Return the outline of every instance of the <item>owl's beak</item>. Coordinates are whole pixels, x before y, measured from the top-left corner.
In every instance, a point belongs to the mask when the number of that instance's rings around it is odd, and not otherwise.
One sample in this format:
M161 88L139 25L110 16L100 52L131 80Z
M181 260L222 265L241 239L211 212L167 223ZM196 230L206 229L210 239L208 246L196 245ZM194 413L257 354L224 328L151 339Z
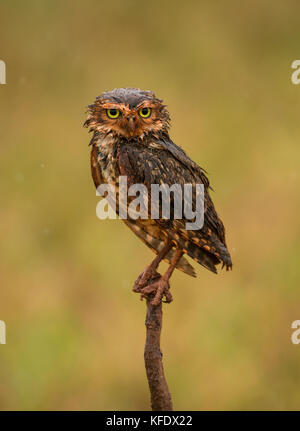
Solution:
M129 117L128 120L128 127L129 135L132 136L134 135L134 132L136 128L135 117Z

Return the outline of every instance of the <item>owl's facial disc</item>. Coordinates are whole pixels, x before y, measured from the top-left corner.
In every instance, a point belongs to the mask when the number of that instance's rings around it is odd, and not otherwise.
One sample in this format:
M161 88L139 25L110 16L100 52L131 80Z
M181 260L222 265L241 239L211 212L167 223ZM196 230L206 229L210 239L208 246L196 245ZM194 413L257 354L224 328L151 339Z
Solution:
M89 115L85 125L90 127L91 132L93 130L105 135L112 134L117 137L124 137L128 139L135 138L142 139L150 134L157 136L162 132L167 132L169 127L169 114L166 107L161 100L155 97L154 93L132 88L121 88L106 92L96 98L95 103L89 106Z
M109 128L119 135L129 138L133 138L143 136L148 130L157 129L158 125L156 119L155 112L152 118L153 108L148 100L141 103L136 107L132 108L128 105L124 104L106 103L103 107L105 110L105 120L102 116L102 120L105 124L105 128Z

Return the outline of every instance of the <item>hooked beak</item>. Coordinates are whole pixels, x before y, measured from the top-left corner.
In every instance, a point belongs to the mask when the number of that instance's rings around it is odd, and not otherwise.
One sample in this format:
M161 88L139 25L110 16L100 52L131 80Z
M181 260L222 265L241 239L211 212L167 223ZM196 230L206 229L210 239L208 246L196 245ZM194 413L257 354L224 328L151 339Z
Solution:
M136 128L135 119L134 117L129 117L128 120L128 127L129 135L132 136L134 135L134 132Z

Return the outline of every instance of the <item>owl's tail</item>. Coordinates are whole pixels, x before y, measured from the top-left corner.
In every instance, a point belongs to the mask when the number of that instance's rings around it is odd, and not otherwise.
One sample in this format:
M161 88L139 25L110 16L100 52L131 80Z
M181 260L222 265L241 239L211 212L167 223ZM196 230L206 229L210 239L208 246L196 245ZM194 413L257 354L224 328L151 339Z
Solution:
M183 241L182 240L183 244L179 244L180 248L181 246L191 258L209 270L214 273L217 274L216 266L215 265L221 262L215 257L215 256L203 249L189 241L185 240L187 241Z
M126 219L128 220L123 220L128 227L151 249L156 253L158 253L162 250L165 245L164 242L152 236L146 232L139 226L133 221ZM192 265L182 256L178 263L177 262L176 268L190 276L196 277L195 271ZM175 249L171 249L164 259L167 263L171 264L175 251Z
M180 270L189 275L193 277L196 277L196 273L192 265L188 262L186 258L182 256L176 266L176 269ZM164 261L168 262L170 265L172 261L176 250L175 248L172 248L165 258Z

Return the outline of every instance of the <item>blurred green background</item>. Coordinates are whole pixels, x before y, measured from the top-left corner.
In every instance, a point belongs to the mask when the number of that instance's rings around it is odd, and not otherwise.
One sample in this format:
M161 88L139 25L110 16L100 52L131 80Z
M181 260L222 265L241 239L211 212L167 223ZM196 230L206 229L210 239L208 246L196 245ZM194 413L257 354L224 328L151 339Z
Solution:
M118 87L132 86L152 90L168 104L172 120L171 137L195 160L209 172L215 205L225 224L234 266L232 273L221 272L216 276L197 265L197 280L176 271L172 281L173 303L165 306L162 345L166 374L176 409L300 409L300 345L291 344L291 323L300 317L299 296L299 190L300 134L299 117L300 87L291 83L291 61L300 58L299 2L249 1L113 1L18 1L0 2L0 57L7 64L7 85L0 85L0 115L1 175L0 318L7 324L7 345L0 345L0 409L118 409L149 409L149 397L143 361L145 304L131 290L135 278L154 256L119 220L99 221L94 211L98 201L90 173L88 141L90 137L83 127L86 106L103 91Z

